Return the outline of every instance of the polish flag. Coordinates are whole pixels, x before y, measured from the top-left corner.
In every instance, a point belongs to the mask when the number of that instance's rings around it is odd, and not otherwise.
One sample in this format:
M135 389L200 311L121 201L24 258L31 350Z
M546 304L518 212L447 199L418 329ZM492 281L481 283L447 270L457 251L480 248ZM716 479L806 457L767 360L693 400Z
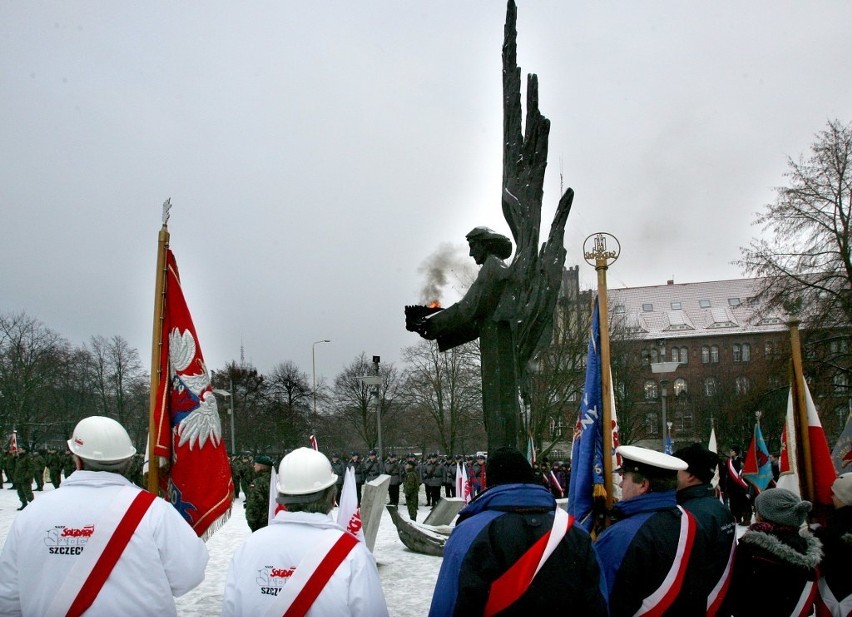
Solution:
M346 470L344 482L340 497L340 502L337 517L337 524L356 536L361 543L365 541L357 498L355 477L353 468L350 467Z
M456 482L456 496L463 498L465 503L469 503L471 500L471 489L465 465L458 463L455 476Z
M807 384L803 381L804 393L808 419L808 432L810 449L811 467L813 471L814 494L813 499L815 503L825 505L832 505L832 495L831 486L838 475L832 460L830 449L813 400ZM792 388L788 400L788 410L784 430L782 434L782 450L779 465L781 476L777 485L793 490L790 485L794 477L798 485L799 470L796 468L798 441L795 437L795 427L793 423L793 409ZM793 478L785 479L785 474Z

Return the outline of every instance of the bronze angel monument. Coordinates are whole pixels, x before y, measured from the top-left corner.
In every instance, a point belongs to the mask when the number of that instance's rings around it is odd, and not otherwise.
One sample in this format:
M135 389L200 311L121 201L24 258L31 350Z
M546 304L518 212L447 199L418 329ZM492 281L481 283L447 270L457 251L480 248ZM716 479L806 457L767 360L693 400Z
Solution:
M558 296L566 253L563 244L564 229L574 196L570 188L561 196L546 243L539 245L544 176L546 167L550 123L540 112L538 106L538 78L533 73L527 76L526 133L522 128L521 73L517 63L517 11L514 0L508 2L503 49L504 145L502 209L515 243L514 258L506 263L513 251L510 239L486 227L477 227L467 235L471 255L482 269L462 300L447 309L430 312L407 306L407 328L437 342L441 351L481 338L483 407L489 451L501 446L521 447L525 440L518 399L529 401L529 370L536 353L550 342L555 304Z

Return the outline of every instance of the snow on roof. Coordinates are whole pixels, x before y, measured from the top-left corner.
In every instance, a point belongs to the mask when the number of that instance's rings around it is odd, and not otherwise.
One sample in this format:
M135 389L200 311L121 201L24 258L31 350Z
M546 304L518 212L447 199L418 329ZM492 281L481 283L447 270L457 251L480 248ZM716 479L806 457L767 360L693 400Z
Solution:
M608 289L609 304L614 314L613 323L620 323L631 333L641 338L688 338L702 336L780 332L787 330L786 320L783 316L767 312L757 305L754 298L758 286L762 279L734 279L728 280L614 289Z

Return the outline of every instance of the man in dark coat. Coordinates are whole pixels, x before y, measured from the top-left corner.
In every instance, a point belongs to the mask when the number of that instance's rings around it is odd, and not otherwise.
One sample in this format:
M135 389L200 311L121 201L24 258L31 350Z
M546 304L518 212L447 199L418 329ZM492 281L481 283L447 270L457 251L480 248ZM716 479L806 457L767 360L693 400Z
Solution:
M25 448L19 447L18 451L15 457L14 480L21 506L18 510L23 510L28 504L34 500L32 484L35 473L35 466L30 455Z
M823 543L824 557L820 567L818 615L848 615L852 610L852 578L849 574L852 563L852 471L839 475L832 485L832 496L834 511L829 515L828 524L824 527L816 530L817 537Z
M699 532L696 518L677 505L676 497L677 471L687 469L688 464L678 458L645 448L633 446L619 446L618 451L622 458L621 476L622 501L613 506L613 523L597 538L596 547L606 580L611 617L632 616L641 610L662 617L704 615L706 610L706 596L701 579L706 543Z
M391 452L384 464L384 472L390 476L390 480L388 488L389 505L394 506L398 506L399 500L400 487L402 480L403 468L395 453Z
M708 614L725 614L724 601L731 575L734 550L736 546L736 522L730 510L717 498L711 482L719 463L718 455L700 444L696 443L674 452L675 457L685 461L690 466L685 470L677 471L677 503L694 515L699 525L699 531L704 537L707 549L702 582L705 586Z
M337 476L335 502L339 504L347 467L345 462L340 458L337 452L331 454L331 461L332 469Z
M455 528L445 546L443 560L431 604L430 617L492 614L525 616L555 614L568 611L572 614L595 617L607 614L602 575L595 550L587 533L562 510L558 510L550 492L535 481L530 464L520 452L512 448L500 448L489 454L489 487L460 512ZM551 553L542 555L541 548L548 538L554 539L555 547ZM542 567L534 573L539 562Z

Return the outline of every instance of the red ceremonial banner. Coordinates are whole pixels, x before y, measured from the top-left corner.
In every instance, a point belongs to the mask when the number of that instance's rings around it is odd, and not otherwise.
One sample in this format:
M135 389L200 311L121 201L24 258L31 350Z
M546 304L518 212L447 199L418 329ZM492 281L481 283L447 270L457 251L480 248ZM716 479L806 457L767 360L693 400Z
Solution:
M154 413L154 453L169 460L169 469L161 472L160 485L166 496L201 538L211 534L228 518L233 497L233 484L216 401L193 322L181 288L179 274L173 253L168 249L160 365L160 376L157 403Z

